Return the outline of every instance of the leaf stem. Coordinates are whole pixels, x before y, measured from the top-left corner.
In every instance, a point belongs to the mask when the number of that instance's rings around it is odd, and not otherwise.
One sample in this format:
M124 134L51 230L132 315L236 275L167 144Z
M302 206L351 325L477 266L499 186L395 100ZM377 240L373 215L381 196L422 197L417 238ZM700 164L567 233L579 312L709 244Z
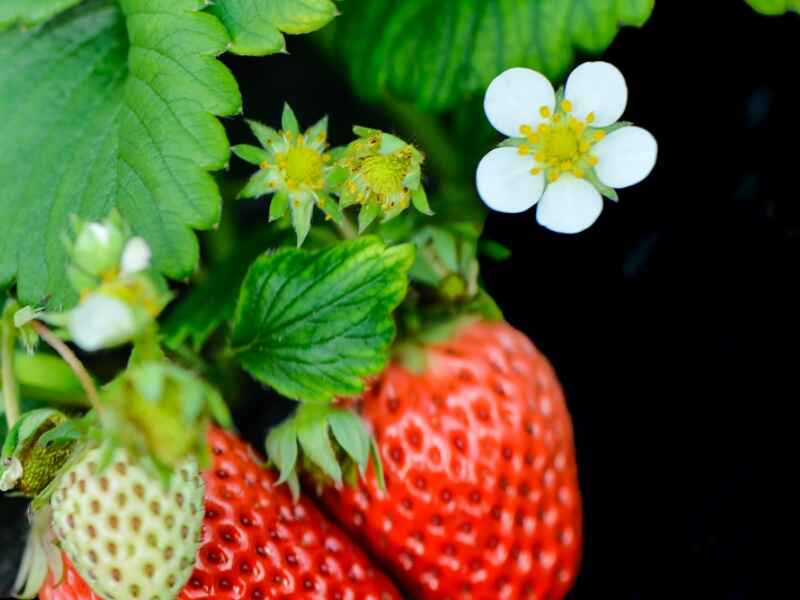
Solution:
M91 376L82 363L68 345L54 334L48 327L41 322L33 320L31 325L43 340L61 356L64 361L68 364L75 374L80 382L92 406L99 415L103 413L103 409L100 398L93 380Z
M0 324L0 329L2 329L2 339L0 343L0 355L2 355L2 387L4 406L8 428L10 430L19 418L20 414L18 394L17 393L17 383L14 374L13 364L14 360L14 346L15 338L13 326L6 321Z

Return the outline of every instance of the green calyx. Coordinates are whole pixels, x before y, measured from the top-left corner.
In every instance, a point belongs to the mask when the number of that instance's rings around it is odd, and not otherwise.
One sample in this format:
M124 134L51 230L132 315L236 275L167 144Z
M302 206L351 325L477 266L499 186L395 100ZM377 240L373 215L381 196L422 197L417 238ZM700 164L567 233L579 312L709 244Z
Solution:
M201 465L208 464L206 433L213 419L225 427L231 427L230 415L220 394L211 386L191 373L167 362L144 362L130 368L117 379L107 386L103 393L104 411L102 415L103 428L115 445L124 446L134 457L149 457L160 471L169 472L184 463L188 457L195 457Z
M31 498L35 497L47 487L71 455L75 441L74 436L67 432L67 417L58 411L50 409L39 409L25 413L9 432L0 455L0 491L7 492Z
M302 470L319 488L331 482L355 484L359 474L363 477L372 455L380 487L385 487L382 468L375 443L361 418L349 410L336 406L307 403L300 405L294 415L270 431L266 441L266 450L270 461L280 472L279 483L288 483L294 497L299 497L299 480L298 471Z

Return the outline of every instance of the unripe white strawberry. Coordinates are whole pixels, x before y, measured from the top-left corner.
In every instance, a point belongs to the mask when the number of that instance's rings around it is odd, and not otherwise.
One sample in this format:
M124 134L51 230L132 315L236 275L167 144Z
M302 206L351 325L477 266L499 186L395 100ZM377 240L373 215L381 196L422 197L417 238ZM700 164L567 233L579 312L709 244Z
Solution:
M109 466L100 472L101 450L95 449L88 452L77 464L64 474L52 497L53 529L63 550L92 589L106 600L125 599L174 600L192 573L200 540L203 515L204 485L194 460L176 470L168 484L135 462L125 450L117 449Z

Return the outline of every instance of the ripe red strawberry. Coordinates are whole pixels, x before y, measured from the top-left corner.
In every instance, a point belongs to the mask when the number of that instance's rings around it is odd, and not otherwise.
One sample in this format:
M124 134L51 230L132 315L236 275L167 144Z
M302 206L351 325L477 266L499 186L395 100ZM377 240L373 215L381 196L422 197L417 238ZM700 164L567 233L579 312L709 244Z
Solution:
M363 552L334 525L327 521L311 501L304 499L295 504L285 486L276 486L277 475L261 467L262 461L249 446L229 433L213 428L208 437L213 453L213 465L202 474L206 484L205 515L201 545L193 574L178 598L182 600L213 599L248 599L293 598L343 600L399 600L400 596L390 581L373 567ZM65 574L59 586L50 577L40 592L40 600L102 600L91 592L69 562L65 560Z
M373 429L385 467L387 492L380 492L372 469L359 489L325 489L322 499L333 515L387 565L415 600L481 600L489 598L561 599L575 580L581 554L581 508L570 419L559 383L549 363L522 334L505 324L483 322L463 327L451 341L426 348L427 371L417 376L398 364L391 365L363 398L361 412Z

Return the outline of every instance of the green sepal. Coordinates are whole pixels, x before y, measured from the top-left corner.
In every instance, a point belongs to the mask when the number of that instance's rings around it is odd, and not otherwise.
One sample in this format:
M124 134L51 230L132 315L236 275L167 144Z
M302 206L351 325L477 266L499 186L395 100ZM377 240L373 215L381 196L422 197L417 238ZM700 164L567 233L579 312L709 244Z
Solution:
M273 222L284 217L289 207L289 195L284 191L282 190L273 196L270 202L269 213L269 222Z
M292 224L297 236L297 247L300 248L305 240L311 227L311 223L313 215L314 201L310 198L294 199L290 197L290 206L292 218Z
M282 130L285 132L290 132L294 136L299 135L300 130L298 121L294 112L288 103L285 103L283 108L281 121L282 125Z
M341 224L345 216L336 200L327 194L321 193L318 196L318 200L317 204L321 210L325 213L327 217L331 219L335 224Z
M339 485L342 481L342 470L339 464L328 433L329 424L324 410L320 411L320 407L312 404L306 404L301 406L296 417L296 427L298 440L305 456L335 482Z
M610 200L617 202L619 197L615 189L608 186L601 182L594 169L592 169L586 172L586 180L594 186L601 194L601 195Z
M328 422L337 442L356 463L359 467L360 473L364 474L369 461L371 438L362 419L348 410L332 410L328 416Z
M259 147L247 144L242 144L231 147L232 151L240 158L251 164L258 166L270 159L270 153L264 149Z
M381 212L381 208L376 202L371 202L362 206L361 210L359 211L358 224L359 233L363 233L375 220Z
M283 143L283 139L279 133L274 129L254 120L246 120L247 124L252 132L264 148L269 149L278 144Z
M280 472L279 484L287 482L295 471L298 455L298 444L296 427L293 419L288 419L280 425L273 428L269 433L266 440L266 449L267 455Z
M238 198L257 198L271 193L275 190L269 186L269 177L270 173L269 169L261 169L250 177L247 183L238 194Z
M421 213L428 216L432 216L435 214L430 207L424 186L420 185L412 194L412 202L415 208Z

